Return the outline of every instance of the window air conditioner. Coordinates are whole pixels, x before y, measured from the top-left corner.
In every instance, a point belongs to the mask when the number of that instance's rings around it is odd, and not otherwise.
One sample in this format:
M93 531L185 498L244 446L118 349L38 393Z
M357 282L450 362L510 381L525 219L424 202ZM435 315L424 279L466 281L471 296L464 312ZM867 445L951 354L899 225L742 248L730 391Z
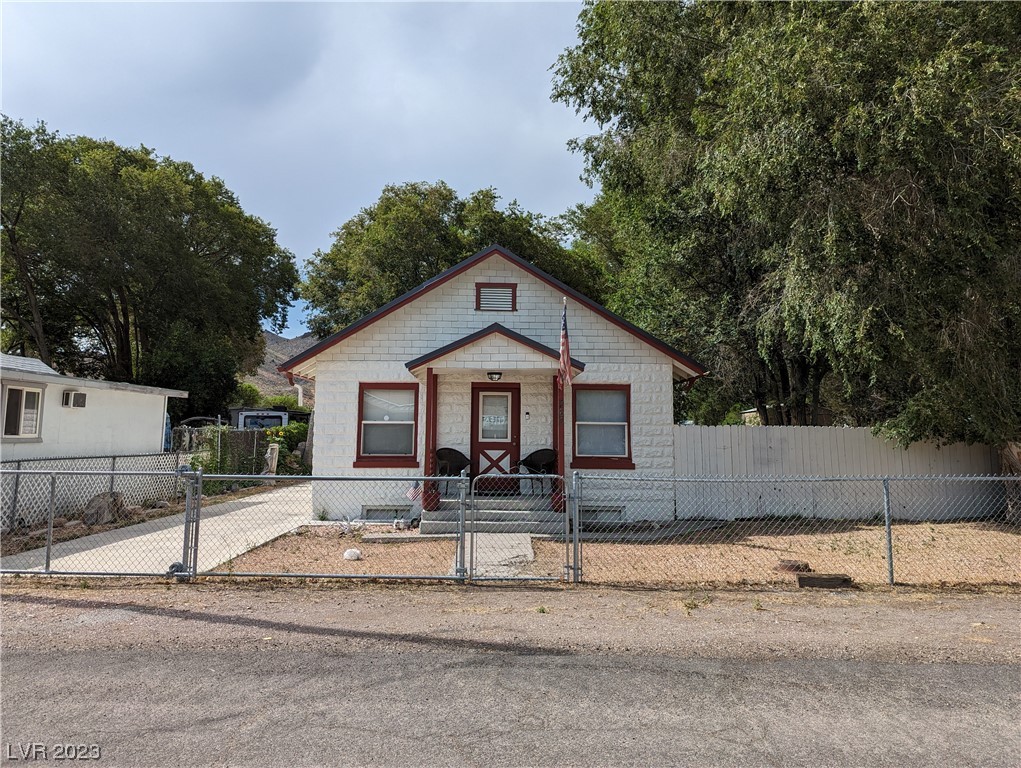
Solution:
M63 407L82 408L86 407L87 394L82 392L78 392L71 390L67 390L63 392L62 403Z

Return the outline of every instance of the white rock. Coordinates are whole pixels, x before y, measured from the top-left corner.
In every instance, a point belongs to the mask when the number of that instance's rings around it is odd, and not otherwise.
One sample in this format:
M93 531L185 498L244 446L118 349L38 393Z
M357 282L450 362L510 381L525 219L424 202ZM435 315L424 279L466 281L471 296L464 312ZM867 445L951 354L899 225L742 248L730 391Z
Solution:
M361 551L355 548L351 548L346 550L343 556L345 560L358 560L362 559Z

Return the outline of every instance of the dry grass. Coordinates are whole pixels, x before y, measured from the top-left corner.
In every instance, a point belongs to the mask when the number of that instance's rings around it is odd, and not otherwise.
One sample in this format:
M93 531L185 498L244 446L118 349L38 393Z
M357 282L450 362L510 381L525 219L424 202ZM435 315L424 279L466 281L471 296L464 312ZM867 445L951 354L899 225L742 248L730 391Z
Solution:
M363 541L360 533L345 533L340 526L306 526L258 547L220 566L217 570L238 573L282 573L365 575L433 575L438 577L452 575L457 543L452 539L420 539L412 532L384 543ZM344 560L344 552L350 548L358 549L363 557L359 560Z

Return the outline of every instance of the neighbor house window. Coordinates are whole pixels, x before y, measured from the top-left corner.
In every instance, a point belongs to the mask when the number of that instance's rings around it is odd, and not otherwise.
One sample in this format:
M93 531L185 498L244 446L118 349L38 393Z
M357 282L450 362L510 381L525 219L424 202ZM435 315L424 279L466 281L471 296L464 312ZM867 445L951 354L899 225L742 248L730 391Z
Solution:
M8 437L38 437L39 433L42 396L42 390L17 387L8 387L5 394L4 415L4 427L3 436Z
M574 459L571 467L584 468L611 468L634 469L631 459L630 394L630 385L573 385Z
M361 384L359 388L359 415L357 456L354 466L381 466L414 467L418 466L416 453L418 384Z
M476 311L504 311L511 312L516 311L516 284L490 283L476 283Z

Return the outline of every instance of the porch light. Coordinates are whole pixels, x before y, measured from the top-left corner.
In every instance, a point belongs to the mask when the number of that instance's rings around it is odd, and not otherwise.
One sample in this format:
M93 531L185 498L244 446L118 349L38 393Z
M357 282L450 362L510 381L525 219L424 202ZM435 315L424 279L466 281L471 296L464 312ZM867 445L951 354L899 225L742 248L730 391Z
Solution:
M496 382L500 380L502 376L502 371L491 371L486 374L488 379L491 381Z

